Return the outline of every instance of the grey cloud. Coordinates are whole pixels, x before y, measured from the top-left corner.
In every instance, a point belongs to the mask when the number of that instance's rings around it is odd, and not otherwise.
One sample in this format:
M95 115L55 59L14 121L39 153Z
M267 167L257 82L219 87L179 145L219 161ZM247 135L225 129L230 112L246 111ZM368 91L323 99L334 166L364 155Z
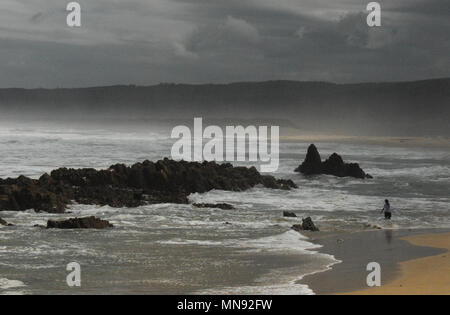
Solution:
M222 27L226 31L251 42L257 42L261 39L258 31L256 27L246 21L242 19L236 18L230 15L228 15Z
M319 80L346 82L423 79L450 75L450 14L444 0L412 0L382 1L382 28L369 28L366 24L365 2L358 0L277 0L138 0L120 1L98 0L94 1L80 0L83 26L79 29L70 29L65 24L65 4L58 0L3 0L0 4L0 57L1 87L21 86L28 87L82 86L116 84L152 84L160 82L190 82L194 83L276 79Z
M37 13L32 16L31 16L30 20L35 23L37 23L41 21L44 17L44 14L41 12L39 12Z
M406 1L399 1L389 2L385 1L385 5L388 10L395 12L410 14L412 13L420 15L425 15L437 17L440 16L448 18L450 14L450 6L448 0L429 0L425 1L419 0L410 0Z

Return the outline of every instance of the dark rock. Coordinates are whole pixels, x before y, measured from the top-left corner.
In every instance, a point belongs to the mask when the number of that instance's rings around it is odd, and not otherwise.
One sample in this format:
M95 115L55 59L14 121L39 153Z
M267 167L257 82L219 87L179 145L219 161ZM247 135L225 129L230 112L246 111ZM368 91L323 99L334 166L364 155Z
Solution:
M102 229L112 227L114 226L107 221L92 216L91 217L77 218L73 218L66 220L61 221L57 221L49 220L47 223L47 229L53 228L62 229Z
M13 226L15 225L11 224L8 223L4 220L0 218L0 225L7 226Z
M373 178L371 175L365 173L360 167L357 163L345 163L340 155L333 153L328 159L321 163L320 154L319 154L316 147L312 144L311 144L304 162L294 171L300 172L306 175L323 174L331 175L341 177L351 177L363 179L368 178L368 179Z
M325 174L336 175L334 176L344 177L346 173L346 166L342 158L342 157L335 153L334 153L324 162L323 163L323 171L321 171Z
M300 172L306 175L322 174L322 162L321 157L315 145L311 144L308 148L306 157L303 163L294 171L299 172Z
M311 217L306 217L308 218L302 219L302 228L303 230L314 231L319 231L319 230L315 225L312 220Z
M22 176L16 179L0 180L0 210L9 210L18 211L31 209L56 213L64 212L66 207L73 200L81 204L108 205L112 207L135 207L146 204L165 203L177 203L188 204L187 196L192 193L203 193L213 189L233 191L243 191L258 185L275 189L289 189L298 187L290 180L277 180L273 176L261 175L255 168L235 167L228 163L220 164L213 162L188 162L165 159L156 162L146 161L128 167L122 164L116 164L105 170L60 168L35 180Z
M278 179L277 182L277 184L281 187L278 187L284 190L290 190L292 188L298 188L298 186L291 180Z
M22 211L23 210L34 209L37 211L45 211L55 213L59 213L64 212L66 204L70 202L70 200L61 195L51 191L44 187L40 186L38 181L36 181L22 176L16 179L10 179L0 182L0 210Z
M295 213L287 211L283 211L283 216L286 217L297 217L297 215Z
M213 204L205 203L196 203L192 205L198 208L216 208L224 210L231 210L235 209L234 206L231 205L226 203Z
M305 218L307 219L302 219L302 224L296 224L291 227L294 230L299 232L302 231L319 231L319 230L314 224L311 218L309 217Z
M295 231L299 232L303 230L302 227L302 225L300 224L296 224L292 226L291 229L295 230Z

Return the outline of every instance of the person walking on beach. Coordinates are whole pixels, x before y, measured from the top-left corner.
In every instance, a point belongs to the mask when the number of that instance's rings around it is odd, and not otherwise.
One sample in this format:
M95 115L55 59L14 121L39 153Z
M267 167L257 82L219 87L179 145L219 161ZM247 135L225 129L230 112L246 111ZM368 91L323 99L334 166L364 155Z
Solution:
M391 219L391 211L390 204L388 199L385 199L385 203L383 208L381 212L382 213L384 212L385 219Z

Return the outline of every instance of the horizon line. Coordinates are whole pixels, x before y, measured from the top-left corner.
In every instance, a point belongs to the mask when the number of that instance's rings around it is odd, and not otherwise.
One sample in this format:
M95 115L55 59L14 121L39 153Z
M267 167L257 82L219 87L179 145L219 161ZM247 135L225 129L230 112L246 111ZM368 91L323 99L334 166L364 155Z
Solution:
M187 86L226 86L242 84L251 84L274 83L310 83L334 85L338 85L342 86L347 85L362 85L385 84L415 83L430 81L441 81L450 80L450 76L448 77L441 77L425 79L404 80L396 81L366 81L351 83L339 83L330 81L310 80L290 80L286 79L268 80L255 81L251 80L247 81L232 81L224 83L196 83L164 82L154 83L156 84L140 85L131 83L129 84L124 84L98 85L79 87L55 87L51 88L37 87L33 88L13 87L0 87L0 90L45 90L49 91L58 90L74 90L106 88L128 87L139 88L147 88L156 87L164 85Z

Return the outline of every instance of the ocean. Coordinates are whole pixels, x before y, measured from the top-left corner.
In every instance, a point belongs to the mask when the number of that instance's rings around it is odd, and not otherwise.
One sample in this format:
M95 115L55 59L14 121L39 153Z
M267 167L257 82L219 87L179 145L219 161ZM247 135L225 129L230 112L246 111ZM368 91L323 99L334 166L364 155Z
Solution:
M306 236L289 229L303 217L310 216L323 233L336 231L353 232L372 228L393 229L450 228L450 148L396 144L321 141L316 143L323 160L335 151L349 162L356 162L375 179L365 180L327 176L306 177L293 171L304 159L309 142L288 140L280 142L280 167L274 176L293 180L300 187L289 192L258 187L244 192L211 191L204 194L192 194L189 198L192 202L231 203L237 210L201 209L188 205L161 204L130 208L115 208L73 204L66 214L2 211L0 217L16 226L0 228L0 294L189 294L193 293L254 294L315 294L308 286L300 283L303 276L329 269L339 261L323 251ZM23 176L35 178L58 167L85 168L106 168L115 163L132 163L169 157L174 140L169 138L171 129L83 127L41 124L11 124L0 125L0 178ZM33 227L37 224L45 225L47 220L92 215L108 220L116 227L104 230L48 230ZM66 265L77 261L81 267L81 287L68 287ZM385 198L390 200L394 219L386 222L380 213ZM286 218L281 214L285 210L295 212L299 218Z

